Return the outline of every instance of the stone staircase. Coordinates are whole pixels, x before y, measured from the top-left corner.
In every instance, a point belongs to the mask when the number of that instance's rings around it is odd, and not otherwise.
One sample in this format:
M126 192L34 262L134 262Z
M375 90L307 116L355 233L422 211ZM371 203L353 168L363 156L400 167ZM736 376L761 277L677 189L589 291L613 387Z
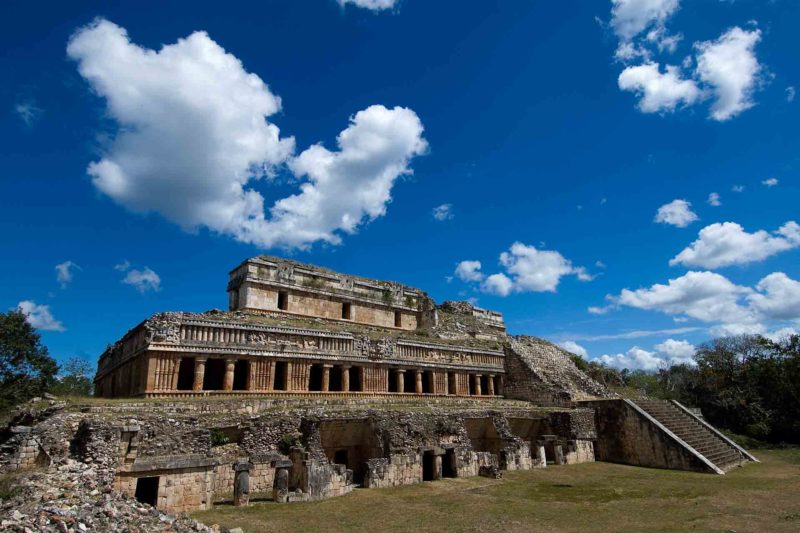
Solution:
M638 399L634 402L649 415L711 463L722 472L729 470L747 461L757 461L752 455L719 433L712 427L691 413L682 406L676 402L660 400L646 400Z

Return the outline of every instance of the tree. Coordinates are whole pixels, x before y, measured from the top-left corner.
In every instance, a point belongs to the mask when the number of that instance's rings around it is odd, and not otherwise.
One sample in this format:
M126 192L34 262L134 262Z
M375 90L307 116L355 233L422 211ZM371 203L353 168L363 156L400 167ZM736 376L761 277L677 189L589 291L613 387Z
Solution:
M86 361L77 357L72 357L64 366L64 371L53 388L53 393L60 396L91 396L93 392L93 382L91 378L92 370L91 365Z
M21 403L50 389L54 383L58 369L58 365L48 352L47 348L41 344L40 336L28 322L25 315L19 309L0 314L0 410L17 403Z

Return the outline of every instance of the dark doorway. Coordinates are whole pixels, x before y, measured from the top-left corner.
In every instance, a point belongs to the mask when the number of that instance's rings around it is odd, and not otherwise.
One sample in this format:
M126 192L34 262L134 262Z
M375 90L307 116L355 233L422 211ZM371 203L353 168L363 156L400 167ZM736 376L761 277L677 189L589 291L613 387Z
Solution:
M226 362L222 359L213 359L209 358L206 363L203 385L203 390L222 390L223 386Z
M481 388L481 394L484 395L488 395L489 391L488 382L488 376L484 375L483 374L480 378Z
M287 390L287 361L277 361L275 364L275 375L274 379L273 390Z
M279 310L284 310L284 311L288 310L288 292L284 291L279 291L278 296L278 301L277 305Z
M250 366L248 360L237 360L234 367L234 371L233 390L247 390L247 388L249 377Z
M137 501L156 507L157 503L159 482L160 477L156 476L157 477L142 477L137 479L135 494L135 497Z
M309 377L309 391L322 391L323 372L323 368L321 364L312 364L310 368Z
M334 455L334 464L341 464L349 467L348 454L348 450L344 449L340 450L337 450Z
M181 358L179 368L177 390L192 390L193 386L194 378L195 358L187 357L185 358Z
M404 374L404 393L416 393L416 371L409 371L407 370Z
M334 366L330 371L329 391L342 391L342 376L343 370L341 366Z
M442 466L442 477L447 478L453 478L457 477L456 459L455 450L453 449L447 449L443 457Z
M434 376L432 371L426 371L423 373L422 386L422 392L425 394L432 394L434 387Z
M448 393L451 395L456 395L457 393L456 374L453 372L448 372L447 376L448 378Z
M355 392L362 391L362 369L359 367L352 367L350 370L349 389L351 392Z
M434 476L435 470L435 456L432 451L426 451L423 455L423 481L432 481L436 478Z
M352 320L352 308L350 303L346 302L342 304L342 309L341 318L347 320Z
M475 381L475 375L469 373L468 377L469 395L474 395L476 394Z
M394 314L394 325L397 329L402 327L402 313L399 311L395 311Z
M398 379L403 379L402 375L398 375L397 369L390 369L389 371L388 388L388 392L393 393L399 392L398 386Z

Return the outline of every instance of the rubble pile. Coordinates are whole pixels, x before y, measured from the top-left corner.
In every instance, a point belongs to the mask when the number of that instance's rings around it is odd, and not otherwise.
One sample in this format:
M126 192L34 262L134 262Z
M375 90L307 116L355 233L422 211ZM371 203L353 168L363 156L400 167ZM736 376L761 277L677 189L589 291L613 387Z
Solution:
M109 477L102 468L66 458L61 464L51 465L48 469L24 471L16 475L0 502L0 530L14 532L51 532L75 533L92 531L101 532L207 532L218 531L185 516L177 517L165 514L152 507L120 493L112 491L110 485L102 482Z

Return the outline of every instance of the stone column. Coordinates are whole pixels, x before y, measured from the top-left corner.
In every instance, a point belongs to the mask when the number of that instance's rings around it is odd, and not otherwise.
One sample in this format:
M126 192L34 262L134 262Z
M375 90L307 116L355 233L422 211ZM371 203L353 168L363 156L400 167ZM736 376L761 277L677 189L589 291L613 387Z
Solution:
M350 366L342 366L342 392L349 392L350 384Z
M496 377L493 375L489 375L487 381L487 394L491 396L495 395L494 378Z
M236 462L234 466L235 475L234 480L234 506L247 506L249 502L250 484L250 470L252 465L247 462Z
M477 374L476 373L473 377L474 383L475 395L478 396L482 395L481 384L481 375Z
M415 370L416 374L415 389L416 394L422 394L423 390L422 383L422 379L423 375L421 370Z
M205 372L206 358L195 358L195 367L193 387L193 391L202 391Z
M404 393L404 375L406 371L403 369L397 369L395 374L397 393Z
M554 446L554 453L555 463L558 465L562 465L566 464L562 444L556 443Z
M323 392L329 392L330 386L330 371L333 365L328 364L324 364L323 367L322 383L321 390Z
M503 376L501 375L497 377L497 389L496 394L501 395L503 395L503 389L504 385L503 380Z
M288 392L293 390L293 365L290 360L286 365L286 370L284 380L285 378L284 390Z
M544 441L538 441L534 443L532 442L535 452L535 465L544 469L547 465L545 447Z
M227 391L231 391L233 388L234 375L235 359L226 359L225 373L223 383L223 390Z
M442 455L436 455L434 458L434 465L433 480L438 480L442 479Z
M273 492L273 501L277 503L285 503L288 501L289 483L289 468L286 466L279 466L276 468Z
M245 386L245 390L250 391L254 389L254 385L255 379L254 381L255 361L253 360L246 360L247 370L247 377Z

